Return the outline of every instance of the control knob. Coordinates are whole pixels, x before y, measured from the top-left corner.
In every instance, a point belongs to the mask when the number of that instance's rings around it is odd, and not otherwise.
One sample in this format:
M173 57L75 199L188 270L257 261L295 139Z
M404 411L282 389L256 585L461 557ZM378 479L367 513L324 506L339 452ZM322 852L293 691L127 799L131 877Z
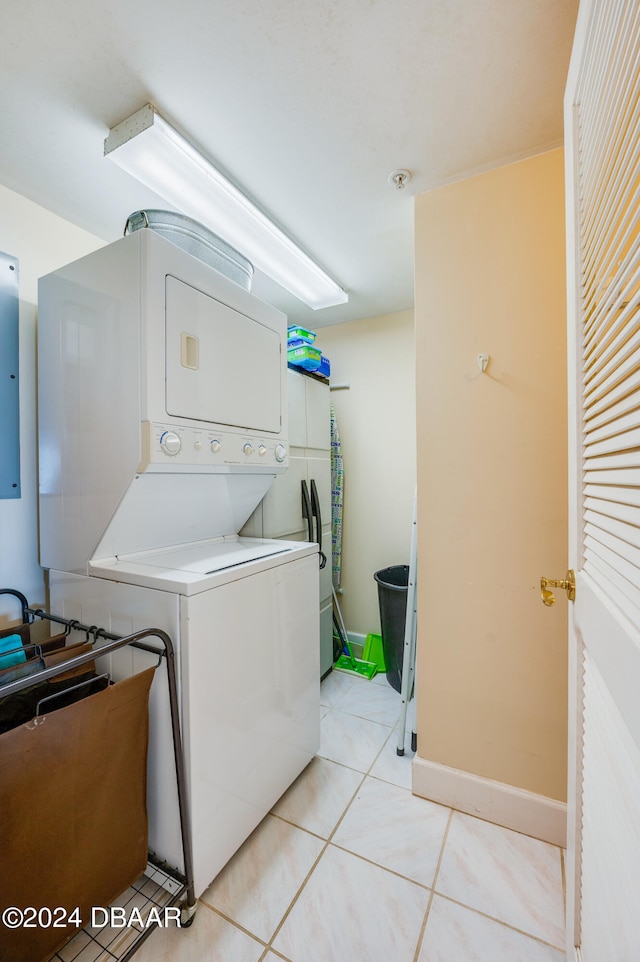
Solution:
M160 438L160 446L162 451L169 456L174 456L178 454L182 447L182 442L178 434L172 431L165 431Z
M218 439L211 439L210 446L212 453L216 453L220 450L221 446L221 441Z
M286 447L280 443L276 445L274 453L276 461L281 462L285 461L286 453Z
M251 455L253 452L253 445L249 442L248 442L244 444L242 449L244 454L247 456Z

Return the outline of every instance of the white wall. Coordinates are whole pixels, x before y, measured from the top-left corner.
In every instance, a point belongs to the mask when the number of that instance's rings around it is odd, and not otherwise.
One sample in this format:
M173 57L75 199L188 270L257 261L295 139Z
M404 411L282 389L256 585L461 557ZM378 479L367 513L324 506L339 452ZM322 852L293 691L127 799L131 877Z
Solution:
M315 342L331 360L331 384L350 383L350 390L333 390L331 394L341 437L345 477L344 502L341 606L347 630L362 634L380 631L377 586L372 576L376 570L392 565L408 563L416 469L415 446L415 347L413 310L320 328Z
M103 245L103 241L0 185L0 250L19 259L20 401L21 499L0 500L0 587L17 588L25 594L33 606L45 604L43 574L38 562L37 533L37 445L36 422L36 351L37 281L39 277ZM4 599L0 608L0 623L15 619L18 613L15 604Z

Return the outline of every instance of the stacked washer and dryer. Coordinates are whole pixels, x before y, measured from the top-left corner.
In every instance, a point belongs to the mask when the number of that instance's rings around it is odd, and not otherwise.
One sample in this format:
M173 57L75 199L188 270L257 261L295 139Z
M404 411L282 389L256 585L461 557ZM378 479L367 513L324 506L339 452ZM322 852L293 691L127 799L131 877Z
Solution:
M319 607L318 544L247 537L237 535L273 483L288 468L286 317L220 272L154 231L143 228L41 279L39 291L39 353L40 562L49 572L50 606L54 613L122 635L153 625L169 632L176 648L193 849L196 896L200 894L319 749ZM149 848L174 867L183 868L165 671L159 670L152 691L148 788ZM111 676L120 678L149 664L150 654L129 648L111 656Z

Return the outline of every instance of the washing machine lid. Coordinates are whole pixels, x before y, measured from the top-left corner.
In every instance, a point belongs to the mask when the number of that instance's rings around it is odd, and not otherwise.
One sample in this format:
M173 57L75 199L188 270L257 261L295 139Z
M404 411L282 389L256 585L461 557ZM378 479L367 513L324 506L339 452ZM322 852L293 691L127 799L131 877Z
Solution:
M314 543L245 538L233 535L223 538L175 546L156 551L143 552L92 561L89 565L89 573L94 576L190 595L245 577L262 570L317 552L319 546Z

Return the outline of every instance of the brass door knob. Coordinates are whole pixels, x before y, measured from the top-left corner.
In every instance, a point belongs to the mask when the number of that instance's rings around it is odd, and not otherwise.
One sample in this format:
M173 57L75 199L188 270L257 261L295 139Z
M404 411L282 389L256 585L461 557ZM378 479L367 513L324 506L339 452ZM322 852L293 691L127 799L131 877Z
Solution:
M559 580L549 579L542 577L540 582L542 602L547 606L553 606L557 600L550 588L558 588L566 590L568 601L575 601L575 576L573 570L569 569L564 580Z

